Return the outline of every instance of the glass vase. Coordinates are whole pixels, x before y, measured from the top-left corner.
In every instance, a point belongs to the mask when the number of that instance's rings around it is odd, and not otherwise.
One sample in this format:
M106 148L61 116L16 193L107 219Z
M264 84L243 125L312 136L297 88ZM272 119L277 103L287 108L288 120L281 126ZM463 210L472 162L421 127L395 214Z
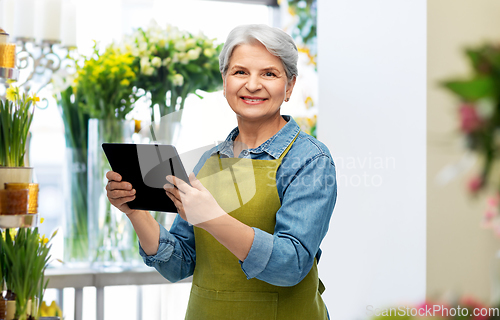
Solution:
M73 148L67 147L66 150L65 187L64 191L65 199L65 207L64 254L64 262L74 266L80 264L85 265L89 263L89 252L88 216L87 197L87 190L88 186L87 179L87 148Z
M153 122L150 127L146 129L148 134L150 137L150 141L156 143L176 146L179 139L179 136L182 130L182 119L183 109L169 113L161 117L160 121ZM151 213L155 220L169 230L174 220L177 213L153 211Z
M139 264L141 260L138 251L138 241L137 236L125 214L111 205L107 198L105 187L107 183L106 172L112 171L101 147L102 143L131 143L135 125L134 121L111 119L107 120L89 119L88 159L88 175L89 245L90 258L93 267L98 268L118 267L122 268L131 267Z

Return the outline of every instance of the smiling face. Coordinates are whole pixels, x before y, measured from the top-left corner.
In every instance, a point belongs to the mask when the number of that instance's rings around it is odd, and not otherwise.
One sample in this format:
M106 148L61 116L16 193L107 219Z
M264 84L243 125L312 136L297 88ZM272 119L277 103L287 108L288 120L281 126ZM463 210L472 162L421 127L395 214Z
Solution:
M243 44L236 47L233 51L226 76L223 77L224 85L224 93L230 106L240 119L253 122L256 121L265 121L279 116L280 107L284 100L290 97L295 83L295 78L289 83L282 63L280 59L269 52L262 43L256 42L249 44Z

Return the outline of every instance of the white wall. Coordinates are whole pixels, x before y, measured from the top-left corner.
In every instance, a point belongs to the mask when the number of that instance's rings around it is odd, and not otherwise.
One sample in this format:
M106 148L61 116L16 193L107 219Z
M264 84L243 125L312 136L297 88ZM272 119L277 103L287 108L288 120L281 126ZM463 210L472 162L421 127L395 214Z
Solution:
M338 185L338 199L328 234L322 246L324 254L320 263L320 274L327 287L324 297L333 319L363 319L368 305L378 308L424 302L425 296L426 274L426 1L374 0L318 0L319 21L318 36L319 104L318 129L319 139L327 144L336 162Z

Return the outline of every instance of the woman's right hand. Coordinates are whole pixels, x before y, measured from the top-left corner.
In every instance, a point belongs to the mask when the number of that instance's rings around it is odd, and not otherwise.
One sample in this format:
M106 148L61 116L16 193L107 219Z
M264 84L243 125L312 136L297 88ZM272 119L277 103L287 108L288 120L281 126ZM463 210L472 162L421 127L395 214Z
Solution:
M132 213L137 210L130 209L127 203L135 199L135 195L136 191L129 182L122 181L122 176L117 173L112 171L107 171L106 176L108 182L106 186L108 201L109 199L110 203L121 211L128 215Z

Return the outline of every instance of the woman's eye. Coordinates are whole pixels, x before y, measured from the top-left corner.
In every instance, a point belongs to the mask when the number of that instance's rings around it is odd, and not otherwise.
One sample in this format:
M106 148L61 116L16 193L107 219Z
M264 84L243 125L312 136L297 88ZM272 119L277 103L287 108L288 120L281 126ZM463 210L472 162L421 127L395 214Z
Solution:
M266 72L265 75L267 77L273 77L276 75L272 72Z
M241 70L240 70L238 72L237 70L234 74L236 75L237 74L241 75L246 73L245 72Z

